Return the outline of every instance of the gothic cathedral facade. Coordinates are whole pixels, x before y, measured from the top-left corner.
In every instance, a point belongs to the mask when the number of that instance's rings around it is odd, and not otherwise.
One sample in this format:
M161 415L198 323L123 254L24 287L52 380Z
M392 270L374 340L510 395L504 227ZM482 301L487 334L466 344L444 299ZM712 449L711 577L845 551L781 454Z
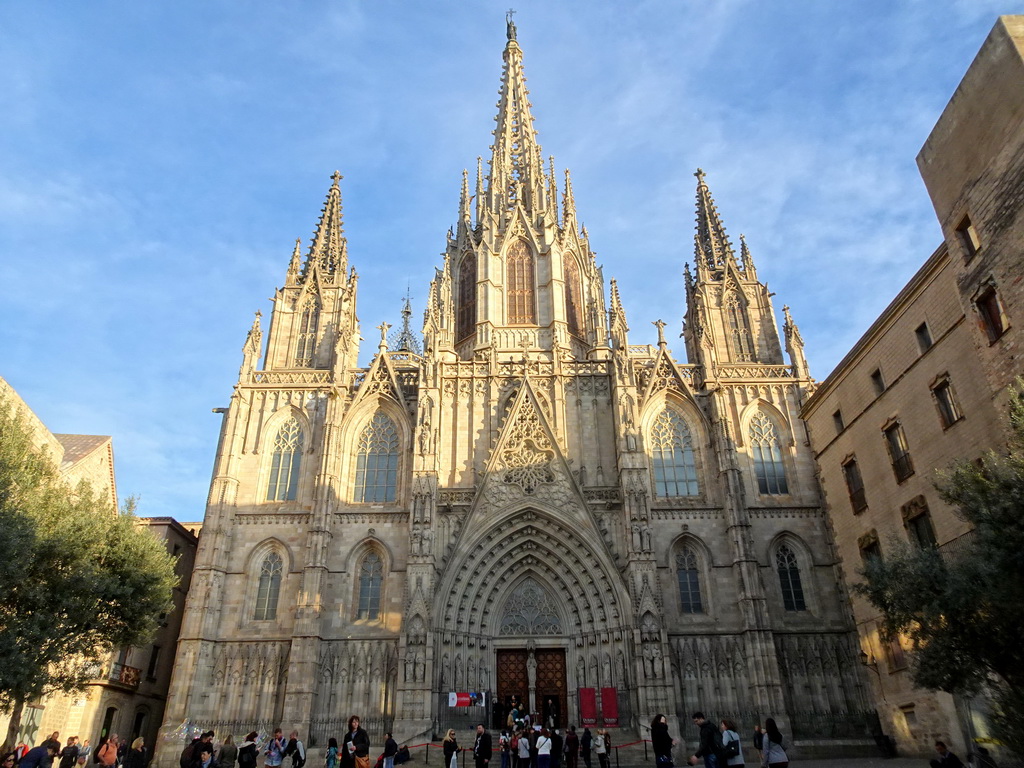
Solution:
M800 409L812 389L799 332L785 311L785 363L771 297L744 242L735 254L703 176L698 170L695 266L685 274L684 364L670 348L659 320L657 345L630 345L626 315L614 279L608 288L577 215L569 173L561 186L537 143L514 25L510 24L489 170L478 163L475 190L463 176L459 219L429 289L421 346L381 325L379 347L368 368L358 368L357 275L349 263L337 173L308 253L297 243L275 301L265 346L258 315L244 346L243 364L224 421L165 720L168 729L186 720L237 735L274 726L300 729L314 748L341 734L348 715L359 714L373 737L389 729L401 740L436 733L461 715L490 722L492 717L449 708L448 692L484 692L499 708L515 694L532 713L579 725L583 706L634 731L658 713L681 719L694 709L752 720L772 714L782 722L837 717L868 710L852 625Z

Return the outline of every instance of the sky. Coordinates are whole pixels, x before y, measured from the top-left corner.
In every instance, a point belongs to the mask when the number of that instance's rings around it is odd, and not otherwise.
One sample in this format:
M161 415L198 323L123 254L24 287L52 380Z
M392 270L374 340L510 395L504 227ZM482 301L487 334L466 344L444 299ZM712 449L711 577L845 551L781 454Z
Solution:
M269 296L282 284L296 237L307 248L335 169L340 170L350 262L358 272L363 364L374 351L375 325L396 321L408 286L417 319L457 210L462 170L489 156L504 46L506 1L303 0L299 2L4 0L0 8L0 372L53 432L113 435L119 495L138 497L138 515L202 519L221 417L210 410L227 405L241 363L241 348L256 309L269 316ZM558 168L571 168L577 207L606 278L617 278L635 344L655 343L659 317L676 338L684 309L682 269L693 256L695 168L702 167L734 246L744 233L762 279L791 310L805 340L812 375L823 380L941 241L941 233L914 161L917 153L998 16L1020 8L987 0L633 0L518 0L514 7L539 142ZM686 359L681 339L670 343L678 360Z

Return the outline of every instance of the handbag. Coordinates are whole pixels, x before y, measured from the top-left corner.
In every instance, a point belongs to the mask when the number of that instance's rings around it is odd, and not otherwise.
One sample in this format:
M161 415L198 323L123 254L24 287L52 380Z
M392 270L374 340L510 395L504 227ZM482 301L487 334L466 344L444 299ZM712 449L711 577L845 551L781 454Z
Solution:
M354 761L355 768L370 768L370 759L368 755L364 756L360 756L356 755Z
M656 761L657 768L673 768L674 764L670 755L658 755Z

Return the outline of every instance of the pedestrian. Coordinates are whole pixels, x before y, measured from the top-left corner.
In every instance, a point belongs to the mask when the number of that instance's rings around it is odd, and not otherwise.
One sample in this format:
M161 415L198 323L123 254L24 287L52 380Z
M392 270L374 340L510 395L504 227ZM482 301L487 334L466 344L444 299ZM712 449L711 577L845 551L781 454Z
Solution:
M461 750L457 744L456 733L454 729L449 728L443 741L444 764L443 768L457 768L458 764L458 754Z
M282 764L283 760L284 751L286 747L286 743L283 737L283 733L282 729L278 728L274 730L273 737L270 741L265 752L266 759L265 764L266 768L276 768Z
M117 734L111 734L97 751L97 761L105 768L111 768L116 764L117 758L117 752L118 738Z
M215 748L212 741L202 740L199 744L193 754L193 760L191 768L215 768L215 760L214 758Z
M594 740L594 750L598 756L600 768L609 768L609 757L611 746L611 742L610 735L606 729L599 729Z
M673 768L672 749L678 742L669 735L666 715L658 714L652 721L650 729L652 746L655 758L656 768Z
M510 768L511 758L511 739L508 730L504 729L500 731L499 740L499 747L501 754L501 768Z
M85 739L79 747L77 762L78 766L83 766L87 764L92 751L92 748L89 739Z
M593 739L593 735L588 727L584 727L583 733L580 739L580 749L585 768L592 768L591 763L591 758Z
M741 739L736 730L735 723L729 719L722 719L720 725L721 735L720 739L722 748L720 754L726 765L732 767L745 765L742 749Z
M217 762L218 768L235 768L235 764L238 758L238 747L234 744L233 735L229 734L224 740L217 754Z
M562 763L564 740L558 729L552 730L550 736L552 744L550 764L551 768L558 768Z
M341 761L342 768L370 768L369 752L370 744L366 731L360 727L360 718L354 715L348 719L348 730L343 739Z
M60 748L59 742L55 743L52 739L48 739L43 744L28 751L21 759L18 763L19 768L45 768L50 764Z
M565 738L563 752L565 756L565 762L566 768L577 768L580 745L580 741L574 725L570 725Z
M0 758L0 765L3 768L15 768L18 760L17 751L13 750L3 754L2 758Z
M303 768L306 759L306 755L304 745L299 738L298 731L293 730L290 734L285 750L281 757L290 756L292 760L292 768Z
M537 768L550 768L550 764L552 748L552 741L549 733L546 728L542 728L540 731L536 741L537 757Z
M398 752L398 744L393 738L392 733L389 732L384 734L385 738L383 755L383 768L394 768L395 757Z
M521 730L518 737L517 748L518 746L518 768L530 768L531 756L530 734L527 731Z
M73 768L77 762L79 754L79 749L77 745L78 736L74 736L67 739L67 744L60 752L59 768Z
M488 768L489 762L492 756L492 740L490 735L486 730L483 723L477 725L476 732L476 737L473 750L476 768Z
M325 758L325 768L339 768L339 746L336 737L330 737L328 741L328 747Z
M783 743L783 736L779 730L774 719L766 718L762 742L762 767L767 768L788 768L789 759L785 751ZM950 765L943 768L957 768L957 766Z
M954 753L949 750L943 741L935 741L935 748L938 756L930 761L931 768L963 768L963 763Z
M143 737L137 737L132 743L124 758L124 768L146 768L147 759Z
M238 768L256 768L258 760L259 748L257 743L258 735L257 731L251 731L245 737L238 751Z
M707 720L702 712L697 711L692 716L692 720L699 730L699 739L698 748L689 760L689 765L696 765L699 759L703 757L705 768L718 768L718 753L720 749L718 732L713 723Z

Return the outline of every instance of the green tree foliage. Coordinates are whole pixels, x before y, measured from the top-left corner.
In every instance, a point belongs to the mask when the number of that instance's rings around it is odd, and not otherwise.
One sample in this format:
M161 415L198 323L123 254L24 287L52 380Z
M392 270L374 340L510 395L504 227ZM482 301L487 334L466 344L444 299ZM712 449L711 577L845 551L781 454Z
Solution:
M1008 453L991 452L979 463L964 463L941 475L939 493L974 530L960 541L965 545L947 553L934 548L914 549L906 545L895 545L885 560L872 562L864 569L865 582L854 587L882 612L882 635L889 638L901 635L910 638L913 648L912 673L916 685L946 692L971 694L986 686L995 691L995 721L1001 740L1020 755L1024 755L1024 643L1020 632L1024 626L1024 400L1021 396L1022 382L1018 381L1009 413L1010 436Z
M131 502L120 513L84 482L73 488L66 484L48 454L35 445L29 427L8 398L0 396L0 553L0 594L4 603L0 616L0 704L13 712L6 742L12 744L19 728L25 703L54 691L73 691L92 678L113 648L149 642L162 616L173 608L172 591L177 582L173 559L159 540L137 524Z

